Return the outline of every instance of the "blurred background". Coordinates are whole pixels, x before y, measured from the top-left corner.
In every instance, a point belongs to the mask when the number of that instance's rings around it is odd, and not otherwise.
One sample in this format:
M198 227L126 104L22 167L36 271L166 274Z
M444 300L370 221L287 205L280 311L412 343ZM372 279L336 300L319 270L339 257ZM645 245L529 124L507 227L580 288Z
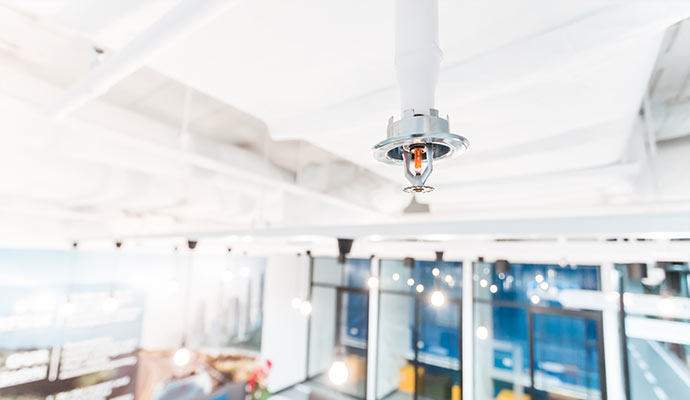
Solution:
M386 121L401 117L396 61L396 7L416 0L324 2L313 0L0 0L0 398L21 400L238 399L582 399L673 400L690 398L690 4L687 0L526 0L438 1L438 42L442 55L435 96L440 115L450 119L450 129L471 142L465 155L436 165L428 181L436 191L414 195L401 191L408 184L400 167L382 165L372 157L372 146L387 138Z

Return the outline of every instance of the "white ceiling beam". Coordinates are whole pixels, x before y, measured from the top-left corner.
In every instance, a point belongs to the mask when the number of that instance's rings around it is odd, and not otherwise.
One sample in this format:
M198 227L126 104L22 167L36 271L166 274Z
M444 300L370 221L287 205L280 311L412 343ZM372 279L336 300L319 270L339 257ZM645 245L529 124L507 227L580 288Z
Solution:
M104 61L96 66L74 85L65 91L58 100L46 109L47 114L59 119L66 116L80 107L103 94L120 81L144 65L150 58L176 41L203 26L211 20L238 2L237 0L185 0L180 4L161 18L128 44L125 48L112 54Z

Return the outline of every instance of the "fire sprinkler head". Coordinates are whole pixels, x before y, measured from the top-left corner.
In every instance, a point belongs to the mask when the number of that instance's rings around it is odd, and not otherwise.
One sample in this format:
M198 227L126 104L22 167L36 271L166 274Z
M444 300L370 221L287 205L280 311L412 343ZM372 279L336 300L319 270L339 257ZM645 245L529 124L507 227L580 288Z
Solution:
M435 190L432 186L425 185L433 169L433 163L462 154L469 145L469 141L462 136L450 133L448 120L438 116L438 110L432 108L426 113L419 113L414 110L410 109L404 111L401 119L395 122L391 116L388 125L387 138L374 146L373 153L375 159L386 164L403 164L405 177L412 184L402 190L409 193L426 193ZM426 162L426 167L422 170L422 164Z

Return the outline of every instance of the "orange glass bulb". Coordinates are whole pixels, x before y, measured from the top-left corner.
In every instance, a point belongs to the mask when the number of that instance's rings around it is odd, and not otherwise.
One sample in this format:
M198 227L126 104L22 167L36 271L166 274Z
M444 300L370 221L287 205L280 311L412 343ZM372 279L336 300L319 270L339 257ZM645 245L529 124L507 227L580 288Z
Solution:
M419 170L422 166L422 148L418 148L420 147L413 149L414 153L415 169Z

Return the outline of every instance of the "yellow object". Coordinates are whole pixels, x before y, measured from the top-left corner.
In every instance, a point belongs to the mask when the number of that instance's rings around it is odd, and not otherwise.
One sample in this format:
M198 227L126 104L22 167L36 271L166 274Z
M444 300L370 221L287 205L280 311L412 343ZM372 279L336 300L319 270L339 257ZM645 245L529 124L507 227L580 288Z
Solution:
M412 395L415 391L414 376L414 365L408 364L401 368L399 372L399 384L398 389L403 392L412 393ZM425 370L421 366L418 370L418 381L420 385L420 393L421 391L421 384Z
M365 359L357 355L351 354L346 357L345 363L348 369L349 375L348 381L353 382L359 381L365 379Z
M454 400L460 400L461 398L461 389L458 385L454 385L452 386L451 395L451 399Z
M501 390L496 398L496 400L516 400L515 394L512 390L506 389L502 389L504 390ZM530 396L527 394L523 394L522 399L520 400L530 400Z

